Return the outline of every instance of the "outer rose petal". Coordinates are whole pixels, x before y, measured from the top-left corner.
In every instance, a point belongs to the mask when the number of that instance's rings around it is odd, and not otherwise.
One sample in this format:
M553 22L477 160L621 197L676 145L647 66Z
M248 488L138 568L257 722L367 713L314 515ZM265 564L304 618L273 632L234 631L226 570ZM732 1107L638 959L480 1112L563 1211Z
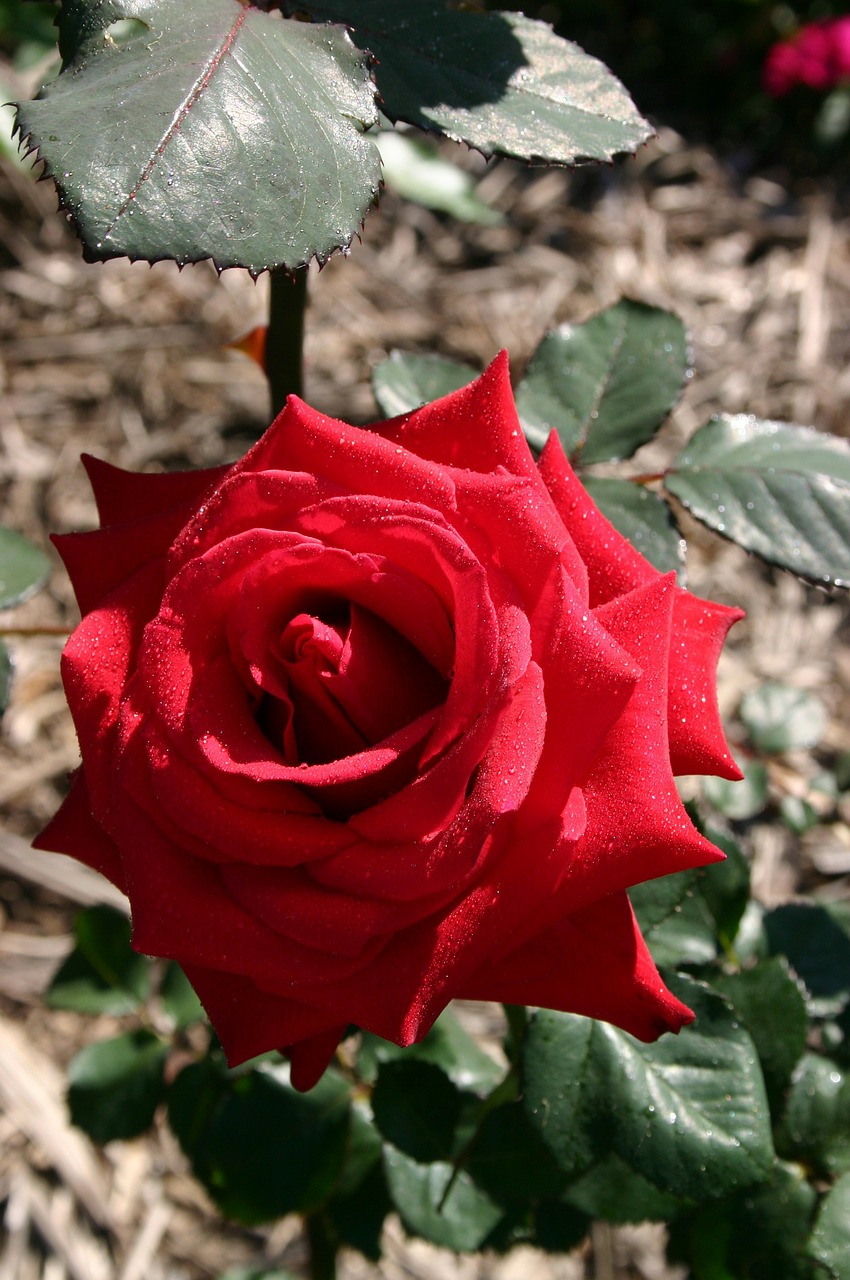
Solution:
M126 893L124 872L118 847L107 835L103 828L93 817L91 800L83 771L79 769L74 776L70 790L62 805L48 825L32 843L34 848L65 853L100 872L121 890Z
M717 661L728 629L744 615L743 611L704 601L677 587L675 598L669 691L670 702L669 735L671 761L676 775L700 771L738 780L742 776L730 754L720 718L716 692ZM552 432L539 460L540 472L589 572L591 606L595 608L661 576L602 515L578 480L562 450L558 437Z

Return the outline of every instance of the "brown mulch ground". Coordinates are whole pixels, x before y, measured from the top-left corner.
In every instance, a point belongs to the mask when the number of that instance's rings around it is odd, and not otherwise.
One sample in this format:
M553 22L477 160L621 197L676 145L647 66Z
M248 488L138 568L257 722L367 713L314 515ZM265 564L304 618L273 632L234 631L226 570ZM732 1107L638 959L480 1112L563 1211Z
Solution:
M367 373L393 347L442 353L481 365L506 346L518 374L548 326L583 318L625 294L678 310L692 330L696 373L666 435L668 450L715 411L749 411L849 434L845 412L850 392L850 259L846 220L823 190L792 202L780 185L759 176L740 186L705 152L666 132L635 160L589 177L551 170L533 175L505 162L487 170L482 188L508 216L504 227L463 227L387 195L350 256L311 273L306 397L318 408L359 422L376 415ZM237 1263L304 1268L304 1250L296 1220L253 1232L220 1223L166 1132L97 1152L64 1118L62 1070L79 1045L109 1033L116 1024L45 1011L41 997L52 970L68 949L74 908L109 891L62 859L33 860L26 842L54 812L77 751L57 674L61 638L44 636L14 640L16 687L0 740L0 1142L0 1280L204 1280ZM222 345L263 320L267 286L233 270L218 280L211 267L85 266L47 188L8 168L0 173L0 489L3 520L46 546L47 532L93 526L96 514L77 457L87 450L130 468L205 466L238 457L267 423L266 390L260 370ZM689 558L692 589L749 608L724 658L720 697L731 716L743 690L768 676L819 691L832 715L826 746L834 752L850 749L848 604L761 569L735 548L697 535ZM455 1259L415 1242L391 1224L382 1276L571 1280L669 1280L659 1228L599 1229L581 1254L554 1260L521 1249L506 1259ZM761 898L772 903L815 884L835 896L850 893L850 833L842 821L801 843L765 824L753 831L754 881ZM2 618L5 626L69 628L76 619L70 589L58 562L48 590ZM803 756L777 780L801 792L817 761ZM353 1279L376 1274L352 1255L343 1272Z

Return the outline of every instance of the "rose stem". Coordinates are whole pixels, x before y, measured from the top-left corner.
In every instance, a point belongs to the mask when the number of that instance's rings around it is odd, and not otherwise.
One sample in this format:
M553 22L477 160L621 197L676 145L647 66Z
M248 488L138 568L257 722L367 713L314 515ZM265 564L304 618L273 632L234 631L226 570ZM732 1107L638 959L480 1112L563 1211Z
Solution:
M319 1211L305 1215L305 1226L309 1250L309 1270L310 1280L336 1280L336 1260L338 1241L333 1225L325 1213Z
M279 268L270 272L270 302L269 323L266 336L265 365L270 388L272 415L277 416L290 394L303 395L303 351L304 323L307 295L307 268L291 273Z

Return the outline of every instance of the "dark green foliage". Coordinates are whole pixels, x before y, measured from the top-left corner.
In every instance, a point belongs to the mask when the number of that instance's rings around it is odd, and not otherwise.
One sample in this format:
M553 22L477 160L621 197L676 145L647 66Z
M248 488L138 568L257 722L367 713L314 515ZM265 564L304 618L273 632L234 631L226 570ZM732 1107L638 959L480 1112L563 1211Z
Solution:
M57 971L47 992L46 1000L51 1007L68 1009L91 1014L105 1013L120 1015L135 1011L150 993L151 977L149 961L132 950L130 943L130 921L122 912L107 906L96 906L81 912L75 922L76 946Z
M134 1137L146 1130L152 1122L155 1110L164 1097L163 1069L168 1046L150 1031L139 1029L87 1046L74 1057L68 1071L68 1103L72 1121L86 1132L94 1140L101 1143Z

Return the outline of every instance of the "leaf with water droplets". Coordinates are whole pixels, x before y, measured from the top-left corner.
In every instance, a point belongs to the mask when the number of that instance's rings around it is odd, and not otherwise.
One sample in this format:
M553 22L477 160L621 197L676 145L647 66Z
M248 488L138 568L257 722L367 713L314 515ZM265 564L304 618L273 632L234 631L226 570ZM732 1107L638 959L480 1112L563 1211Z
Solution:
M547 333L531 360L526 376L517 389L517 408L530 443L541 449L552 430L556 430L567 455L583 464L628 458L654 435L681 395L689 367L687 335L680 318L668 311L625 299L580 324L567 324Z
M767 1099L754 1045L725 1000L681 974L665 979L673 991L694 1010L697 1019L676 1036L666 1035L649 1046L610 1025L569 1014L541 1011L534 1016L523 1048L523 1103L543 1139L566 1173L580 1173L611 1151L659 1190L701 1203L767 1178L773 1158Z
M666 473L665 488L701 522L769 562L820 582L850 587L850 442L806 427L741 415L715 417L697 431Z
M467 143L488 155L496 153L566 164L587 160L610 160L615 154L636 151L654 132L637 111L624 87L601 62L583 52L578 46L555 35L549 25L512 12L483 12L477 7L448 6L443 0L419 0L405 7L392 0L286 0L285 12L305 11L318 20L348 25L359 48L368 49L377 59L376 73L383 111L393 120L402 120Z
M59 18L63 71L36 100L19 106L18 129L30 147L37 148L82 239L86 258L174 259L182 263L211 257L218 267L243 266L255 273L274 267L296 268L348 245L360 227L380 183L378 148L362 131L377 122L375 88L365 59L342 29L287 21L238 0L64 0Z

